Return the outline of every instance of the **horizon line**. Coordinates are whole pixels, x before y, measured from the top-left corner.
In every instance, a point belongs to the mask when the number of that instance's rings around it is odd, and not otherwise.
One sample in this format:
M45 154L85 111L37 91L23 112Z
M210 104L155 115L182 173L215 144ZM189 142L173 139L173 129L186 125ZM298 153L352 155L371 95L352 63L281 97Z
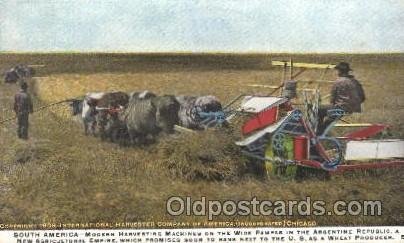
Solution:
M216 54L221 55L225 54L230 55L255 55L260 54L264 55L275 54L286 54L303 55L314 54L318 55L335 54L339 55L354 54L366 55L373 54L386 54L384 55L393 54L404 54L404 51L393 51L383 52L385 51L377 52L330 52L280 52L258 51L235 52L231 51L230 52L222 51L197 51L199 52L191 51L171 51L155 52L141 51L137 52L131 51L80 51L76 50L56 51L1 51L0 49L0 54L149 54L160 55L177 54L188 55L193 54L198 55L205 54L212 55Z

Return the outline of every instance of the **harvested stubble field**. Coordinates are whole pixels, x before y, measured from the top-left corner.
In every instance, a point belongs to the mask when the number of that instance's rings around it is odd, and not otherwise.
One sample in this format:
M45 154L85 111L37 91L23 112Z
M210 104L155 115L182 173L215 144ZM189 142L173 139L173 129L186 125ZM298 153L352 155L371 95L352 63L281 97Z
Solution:
M67 106L57 106L34 114L31 118L30 139L26 142L15 138L15 122L0 124L0 223L89 222L158 221L207 221L205 216L190 216L170 217L165 210L165 202L171 196L190 196L196 200L203 196L213 200L249 200L254 196L262 200L299 200L310 196L312 200L325 200L330 207L335 200L383 200L383 216L271 216L259 217L255 216L217 217L214 221L249 221L314 220L319 225L402 225L404 221L403 196L404 184L403 169L352 173L323 180L307 178L301 181L286 181L278 179L266 179L248 172L248 162L233 143L238 137L239 126L229 130L201 132L196 134L178 134L160 139L158 143L145 147L124 147L101 141L97 138L85 136L79 123L69 113ZM79 97L90 91L120 90L125 91L150 90L159 94L192 95L214 94L225 103L241 93L268 93L272 90L249 87L248 84L278 85L282 76L280 68L270 67L270 60L289 59L290 55L274 54L269 55L181 54L8 54L0 54L0 72L19 63L45 65L31 82L36 107L68 98ZM351 63L357 78L363 82L367 96L363 114L351 116L350 120L391 124L394 137L404 138L403 108L404 100L404 55L342 55L291 55L296 62L334 63L343 60ZM18 88L14 85L8 85L1 83L0 88L1 121L11 116L12 97ZM320 71L307 71L301 79L318 79ZM329 85L325 85L321 91L325 94L329 91ZM334 77L331 72L324 78L331 81Z

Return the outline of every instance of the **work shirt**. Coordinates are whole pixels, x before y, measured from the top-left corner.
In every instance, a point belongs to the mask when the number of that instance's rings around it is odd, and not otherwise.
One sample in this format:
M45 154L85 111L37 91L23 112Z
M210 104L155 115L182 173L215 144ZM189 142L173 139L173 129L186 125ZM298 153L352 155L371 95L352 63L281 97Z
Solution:
M349 76L339 77L332 86L330 103L335 106L340 107L349 113L357 112L361 112L361 104L365 99L365 95L361 84L353 77L355 76L347 75Z
M32 101L30 95L25 91L21 90L15 95L14 104L14 111L18 114L26 114L31 113L33 112L33 108Z

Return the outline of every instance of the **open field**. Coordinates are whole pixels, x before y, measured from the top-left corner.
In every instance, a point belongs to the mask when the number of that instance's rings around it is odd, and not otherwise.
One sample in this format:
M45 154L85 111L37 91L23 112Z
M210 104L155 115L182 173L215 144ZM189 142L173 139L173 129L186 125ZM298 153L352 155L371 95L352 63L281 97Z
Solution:
M15 138L15 122L0 124L0 223L85 222L162 221L205 221L206 217L170 217L165 211L165 202L171 196L191 196L195 199L205 196L212 200L248 200L255 196L259 199L278 200L292 200L305 199L308 195L314 200L324 200L329 204L337 200L383 200L383 216L315 216L217 217L216 221L279 221L284 219L299 220L314 220L319 225L402 225L404 221L403 197L404 183L403 169L365 172L332 177L328 180L309 179L298 181L269 180L248 172L248 161L242 157L233 142L238 138L238 126L229 131L203 132L194 135L180 134L160 139L159 143L146 147L120 147L83 134L82 128L68 113L67 107L61 106L35 113L31 118L30 139L26 142ZM32 83L36 107L68 98L79 97L90 91L122 90L131 91L148 89L159 94L217 95L225 104L240 93L268 93L272 90L249 87L248 84L278 85L283 75L280 68L270 66L270 61L288 59L291 55L281 54L246 54L242 55L208 54L152 54L9 54L0 54L0 73L18 63L46 65L38 73ZM351 121L386 123L391 125L394 137L404 138L404 54L380 55L314 55L293 55L294 61L323 63L343 61L350 62L357 78L363 82L367 97L363 114L350 117ZM0 83L0 121L11 116L12 97L18 87ZM309 71L302 75L302 79L319 79L320 71ZM323 79L330 80L334 79L331 71ZM322 87L322 94L328 93L329 85Z

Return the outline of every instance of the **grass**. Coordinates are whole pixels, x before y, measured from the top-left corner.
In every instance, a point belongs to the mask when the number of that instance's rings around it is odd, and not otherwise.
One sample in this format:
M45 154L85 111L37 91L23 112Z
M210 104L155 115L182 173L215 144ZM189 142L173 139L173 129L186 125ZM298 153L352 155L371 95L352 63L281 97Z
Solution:
M194 200L204 196L212 200L247 200L255 196L261 199L275 200L304 199L308 196L315 200L326 200L329 204L337 200L383 200L383 215L378 217L364 216L293 216L287 218L294 220L315 220L318 225L402 225L404 218L402 203L403 170L386 170L375 172L362 172L333 177L328 180L308 179L300 181L267 180L248 172L248 161L243 158L233 142L239 137L237 126L230 131L204 132L196 134L179 134L159 139L158 143L145 147L120 147L114 144L102 142L96 138L84 136L82 128L70 115L67 107L61 106L41 111L31 116L30 141L19 141L15 135L15 124L11 122L0 126L0 223L85 222L158 221L206 221L205 217L171 217L165 211L165 201L171 196L191 196ZM160 94L212 94L217 96L225 103L240 93L267 93L271 91L246 86L246 84L266 84L277 85L282 76L281 69L268 67L269 58L280 60L289 56L265 55L174 55L76 54L0 54L0 71L18 63L46 64L45 68L38 71L38 75L44 77L35 80L35 107L67 98L81 96L90 91L118 90L130 91L147 89ZM364 83L367 97L363 114L351 116L350 120L391 124L394 137L404 138L403 103L404 55L296 55L293 60L323 63L344 60L351 62L357 78ZM12 96L17 90L15 86L0 84L0 120L12 115L11 109ZM257 217L231 217L219 216L216 221L275 221L285 219L277 216ZM305 79L318 78L320 72L310 71L302 75ZM322 92L327 94L329 87L323 87ZM324 78L332 79L331 73Z

